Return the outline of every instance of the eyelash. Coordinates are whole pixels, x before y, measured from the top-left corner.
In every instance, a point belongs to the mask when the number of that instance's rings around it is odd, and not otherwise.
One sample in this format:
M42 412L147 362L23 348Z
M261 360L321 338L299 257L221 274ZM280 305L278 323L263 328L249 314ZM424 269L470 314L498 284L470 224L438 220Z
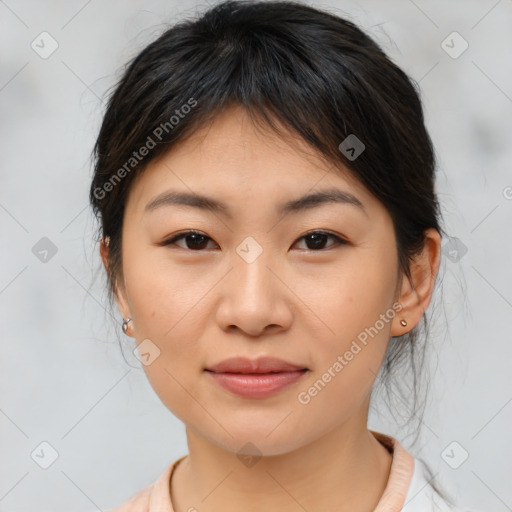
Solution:
M318 234L327 236L335 239L336 243L331 246L327 248L315 250L316 249L304 249L314 252L320 252L325 251L333 247L341 245L347 245L350 243L348 241L330 232L321 230L314 230L316 231L311 231L302 236L297 240L301 240L311 235ZM194 230L190 230L181 233L167 240L165 240L159 245L163 246L167 246L174 245L177 241L185 238L188 236L196 234L201 236L209 240L213 240L211 238L205 235L199 231ZM200 252L205 249L191 249L180 247L179 248L195 252Z

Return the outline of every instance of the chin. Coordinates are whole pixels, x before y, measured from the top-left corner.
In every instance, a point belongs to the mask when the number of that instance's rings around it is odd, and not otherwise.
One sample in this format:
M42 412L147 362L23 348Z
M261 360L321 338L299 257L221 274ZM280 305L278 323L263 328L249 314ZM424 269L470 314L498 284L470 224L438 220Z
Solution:
M210 434L198 433L217 446L225 450L233 453L240 457L249 457L276 456L288 453L300 448L302 444L299 439L294 439L291 431L283 428L279 433L275 427L268 429L258 429L254 427L250 429L230 428L229 432L231 436L222 429L222 436L220 437ZM275 429L270 435L268 433Z

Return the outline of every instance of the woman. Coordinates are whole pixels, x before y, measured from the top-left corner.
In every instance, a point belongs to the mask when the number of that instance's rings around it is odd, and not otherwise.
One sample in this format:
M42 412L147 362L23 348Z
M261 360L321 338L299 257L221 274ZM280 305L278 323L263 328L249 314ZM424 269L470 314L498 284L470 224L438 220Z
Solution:
M223 2L197 18L171 27L131 62L111 96L95 148L96 166L90 192L91 205L100 223L100 251L109 281L109 293L123 316L123 332L135 339L147 378L166 407L185 423L189 454L171 463L153 485L139 491L114 511L146 511L331 510L342 512L455 511L460 510L436 489L423 463L407 452L395 438L367 428L370 399L380 371L387 379L401 360L415 361L421 341L418 330L433 295L440 262L441 233L439 206L434 191L435 158L417 93L410 79L354 23L295 2Z

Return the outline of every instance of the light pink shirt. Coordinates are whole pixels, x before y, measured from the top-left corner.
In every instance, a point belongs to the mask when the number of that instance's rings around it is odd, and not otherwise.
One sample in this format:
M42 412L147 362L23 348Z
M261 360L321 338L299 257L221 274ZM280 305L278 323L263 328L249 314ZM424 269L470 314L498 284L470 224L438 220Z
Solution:
M461 510L450 506L435 493L426 478L424 470L420 462L407 452L396 439L378 432L370 431L390 452L393 456L391 469L386 488L373 512L462 512ZM171 463L154 483L140 491L116 508L108 510L107 512L174 512L170 497L170 481L174 469L186 455Z

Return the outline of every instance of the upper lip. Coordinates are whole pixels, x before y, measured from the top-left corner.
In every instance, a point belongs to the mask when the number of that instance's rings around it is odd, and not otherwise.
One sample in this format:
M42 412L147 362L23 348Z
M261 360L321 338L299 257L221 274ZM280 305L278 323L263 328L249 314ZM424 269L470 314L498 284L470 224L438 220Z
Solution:
M251 359L243 357L236 357L224 360L212 366L205 368L206 370L218 373L222 372L227 373L260 373L283 372L302 370L308 370L304 366L293 364L277 358L269 357L261 357L257 359Z

